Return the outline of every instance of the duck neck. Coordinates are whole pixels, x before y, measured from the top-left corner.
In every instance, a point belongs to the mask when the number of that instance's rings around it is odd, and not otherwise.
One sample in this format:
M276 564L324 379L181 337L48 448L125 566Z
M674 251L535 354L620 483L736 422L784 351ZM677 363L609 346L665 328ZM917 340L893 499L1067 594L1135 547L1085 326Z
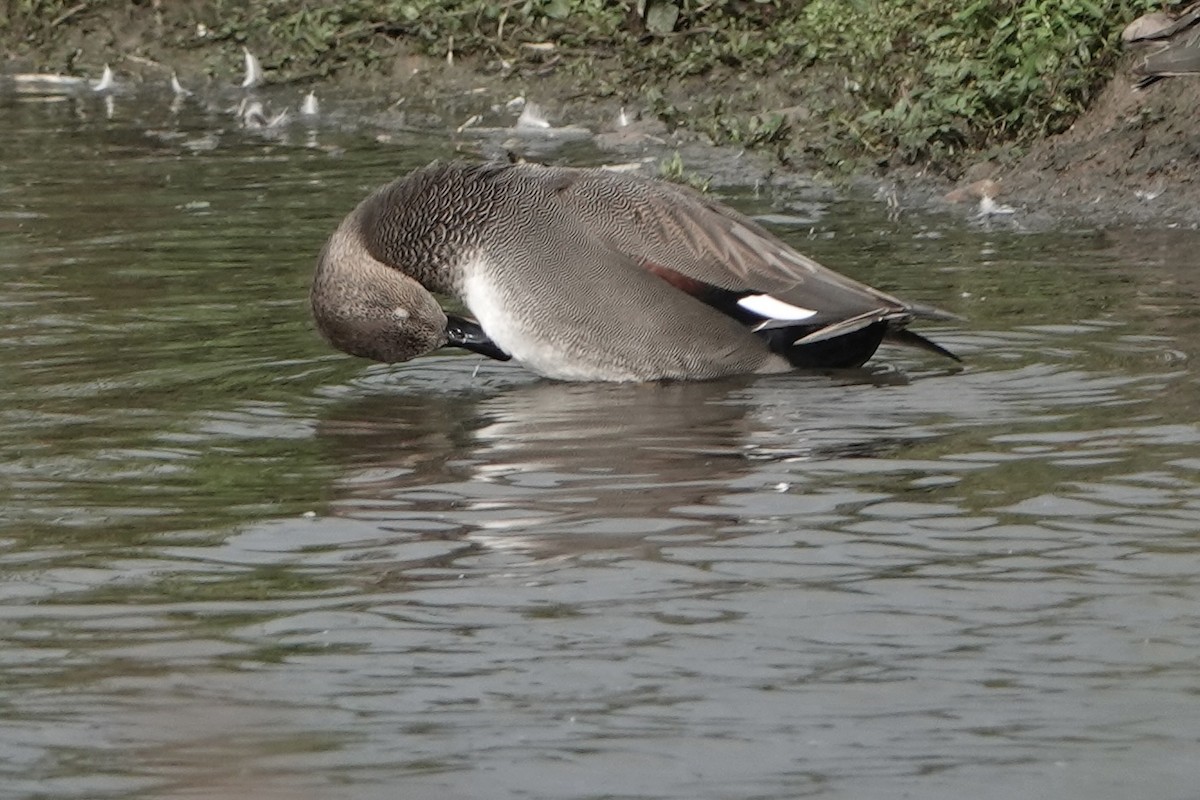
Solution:
M477 249L476 232L470 221L470 212L475 200L460 171L438 165L425 169L386 186L364 201L353 214L364 245L374 259L411 277L431 292L459 297L463 278L458 267Z

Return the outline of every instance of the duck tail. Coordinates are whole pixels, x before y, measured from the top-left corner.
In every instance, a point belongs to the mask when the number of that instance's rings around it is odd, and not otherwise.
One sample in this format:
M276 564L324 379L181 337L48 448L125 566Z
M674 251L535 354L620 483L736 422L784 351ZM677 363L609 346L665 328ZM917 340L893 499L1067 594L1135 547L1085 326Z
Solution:
M862 366L874 353L884 337L887 321L878 320L829 337L808 338L817 335L824 326L816 325L799 325L759 330L756 334L765 340L772 351L786 358L793 367L804 369L825 369L856 368Z
M883 337L884 341L893 344L914 348L938 355L952 360L961 363L962 359L947 349L925 337L904 327L894 326L887 326Z

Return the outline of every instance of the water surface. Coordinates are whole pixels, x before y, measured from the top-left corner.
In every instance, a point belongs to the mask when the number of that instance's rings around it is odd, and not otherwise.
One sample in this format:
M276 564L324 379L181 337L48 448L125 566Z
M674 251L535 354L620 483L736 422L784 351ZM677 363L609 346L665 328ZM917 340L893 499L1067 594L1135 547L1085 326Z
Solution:
M169 111L166 97L118 97L110 117L99 97L37 98L6 92L0 106L0 795L15 798L426 798L1191 797L1200 747L1200 707L1195 678L1200 592L1200 389L1191 359L1199 349L1197 232L1075 229L1030 233L1018 219L983 222L911 213L890 220L880 204L813 193L723 189L721 195L823 262L896 294L964 314L968 322L922 328L967 359L962 371L911 351L885 350L868 370L645 386L569 385L540 380L516 366L446 352L399 367L375 366L329 351L306 318L306 281L324 237L370 188L431 159L487 147L449 134L469 97L384 137L350 105L270 135L243 130L216 99ZM579 144L544 156L582 164L613 159Z

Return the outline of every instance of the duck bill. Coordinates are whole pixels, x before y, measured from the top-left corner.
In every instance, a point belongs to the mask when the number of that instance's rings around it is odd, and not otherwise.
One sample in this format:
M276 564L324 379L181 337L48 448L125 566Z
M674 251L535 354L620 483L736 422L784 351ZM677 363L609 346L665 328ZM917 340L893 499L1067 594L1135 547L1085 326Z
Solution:
M491 340L476 321L447 314L447 325L446 330L447 346L458 347L501 361L508 361L512 356L500 348Z

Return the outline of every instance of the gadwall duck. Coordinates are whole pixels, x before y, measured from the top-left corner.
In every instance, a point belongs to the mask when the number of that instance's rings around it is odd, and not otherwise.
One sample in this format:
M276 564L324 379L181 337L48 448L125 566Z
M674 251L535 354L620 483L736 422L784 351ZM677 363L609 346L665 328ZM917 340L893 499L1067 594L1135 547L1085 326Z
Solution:
M336 349L386 363L403 362L444 346L462 347L503 361L513 357L541 375L564 380L645 381L663 379L706 379L735 374L783 372L792 368L832 368L862 366L885 338L958 360L945 349L904 328L914 317L954 318L944 312L911 304L837 274L791 248L752 220L688 188L624 173L523 164L433 164L383 187L363 201L339 226L320 255L311 290L312 310L319 330ZM475 319L445 314L434 293L460 301Z
M1134 68L1136 73L1142 76L1134 88L1143 89L1166 77L1194 74L1200 74L1200 2L1185 10L1176 18L1172 18L1160 11L1140 17L1127 27L1122 36L1124 43L1137 46L1162 45L1150 53Z

